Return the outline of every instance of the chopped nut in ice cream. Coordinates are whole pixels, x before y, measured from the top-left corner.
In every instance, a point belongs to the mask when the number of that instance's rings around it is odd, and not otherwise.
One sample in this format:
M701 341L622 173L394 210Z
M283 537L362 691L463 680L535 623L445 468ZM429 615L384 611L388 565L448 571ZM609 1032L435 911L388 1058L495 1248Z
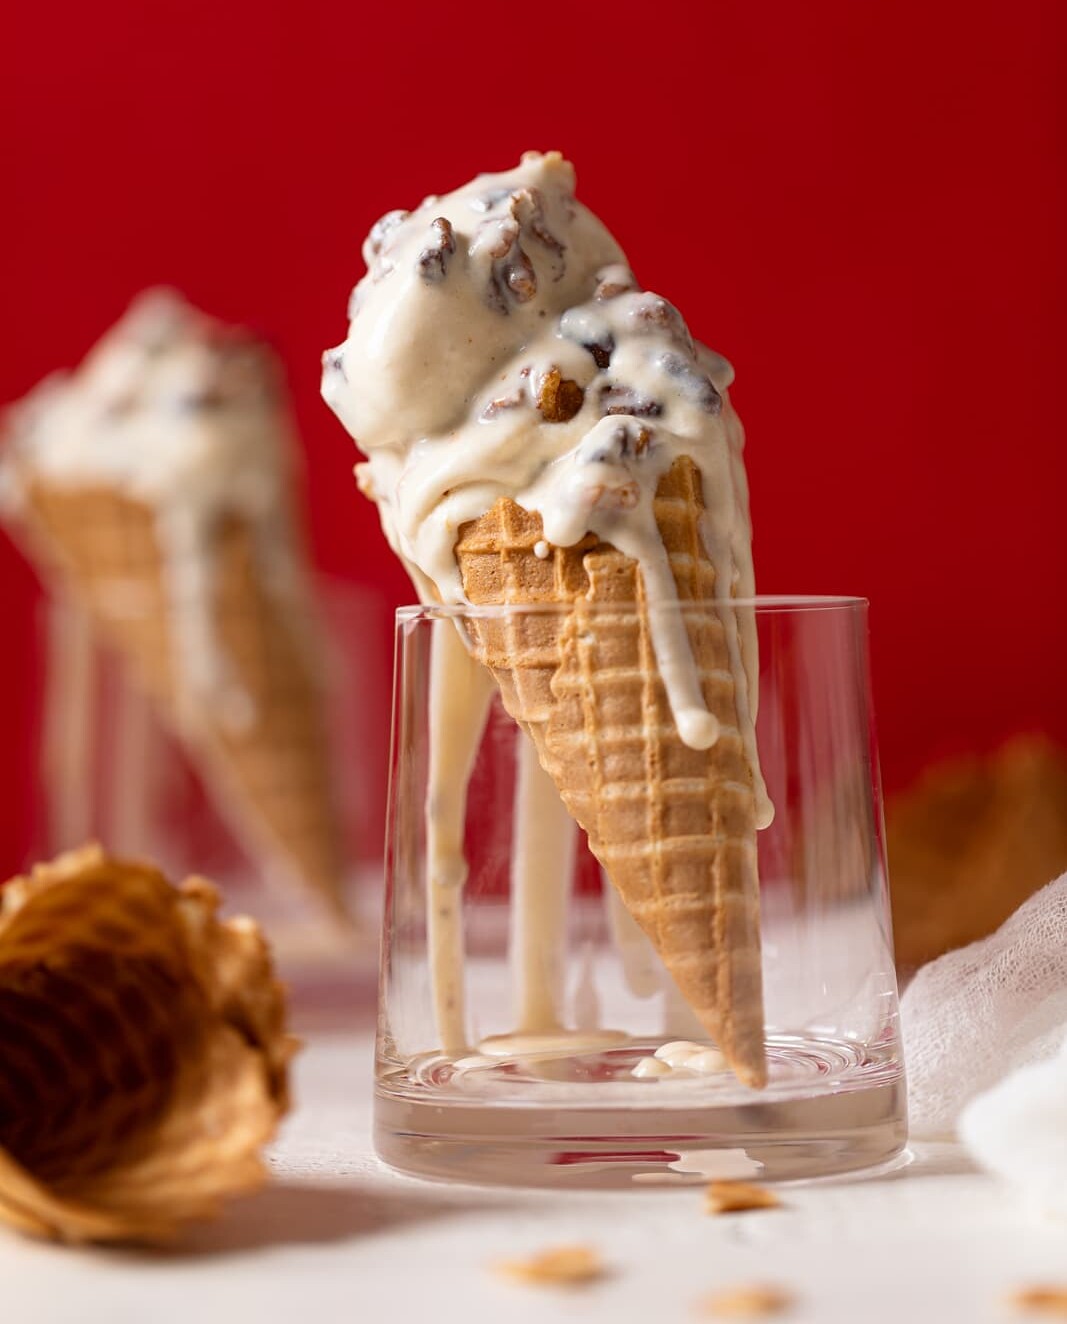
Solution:
M600 387L599 400L601 412L605 415L618 415L638 417L657 417L663 413L663 405L658 401L642 395L628 387L610 382Z
M584 396L582 388L577 382L563 377L558 367L552 365L542 377L538 394L537 407L546 422L566 422L575 417L582 407Z
M452 225L446 217L437 217L430 224L431 235L426 247L420 252L418 260L419 273L422 279L432 283L443 280L447 272L448 261L455 252L456 246Z

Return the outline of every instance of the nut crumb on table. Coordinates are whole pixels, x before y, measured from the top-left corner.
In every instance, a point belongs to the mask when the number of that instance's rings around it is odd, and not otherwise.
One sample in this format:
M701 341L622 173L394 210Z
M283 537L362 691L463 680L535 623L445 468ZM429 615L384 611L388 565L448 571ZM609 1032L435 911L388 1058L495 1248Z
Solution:
M775 1287L755 1285L713 1293L703 1298L700 1304L700 1312L704 1317L728 1319L758 1319L780 1314L791 1307L793 1299L789 1294Z
M1016 1310L1036 1316L1067 1319L1067 1284L1057 1286L1045 1285L1020 1289L1012 1293L1008 1299L1008 1304Z
M706 1211L711 1214L727 1213L781 1207L781 1200L774 1192L763 1187L738 1181L711 1181L706 1191Z
M572 1245L547 1249L525 1259L500 1262L495 1266L498 1272L518 1282L540 1285L581 1286L604 1277L606 1270L599 1253L589 1246Z

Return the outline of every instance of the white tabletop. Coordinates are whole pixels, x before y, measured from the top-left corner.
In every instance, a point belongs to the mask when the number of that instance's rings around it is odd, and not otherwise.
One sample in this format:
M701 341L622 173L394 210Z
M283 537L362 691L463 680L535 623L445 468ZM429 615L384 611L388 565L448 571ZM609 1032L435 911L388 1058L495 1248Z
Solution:
M222 1222L197 1231L182 1250L163 1254L70 1250L0 1235L0 1318L13 1324L213 1324L252 1320L259 1324L358 1324L362 1321L500 1321L670 1321L700 1318L694 1305L711 1290L758 1283L780 1286L796 1298L788 1320L853 1323L1011 1320L1002 1300L1013 1288L1067 1279L1067 1224L1034 1221L995 1182L973 1171L955 1145L918 1146L912 1165L879 1178L785 1188L782 1209L713 1218L704 1213L701 1188L587 1194L471 1188L424 1183L393 1174L376 1160L370 1146L371 1039L368 1032L313 1034L297 1064L297 1106L271 1156L276 1179L264 1193L232 1205ZM493 1263L570 1242L595 1246L611 1268L605 1280L579 1290L514 1285L493 1273Z

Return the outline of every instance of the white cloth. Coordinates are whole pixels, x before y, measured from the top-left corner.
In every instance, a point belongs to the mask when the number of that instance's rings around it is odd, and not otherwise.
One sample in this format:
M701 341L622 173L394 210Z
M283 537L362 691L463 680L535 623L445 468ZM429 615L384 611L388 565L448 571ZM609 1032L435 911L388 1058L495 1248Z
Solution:
M1036 1213L1067 1218L1067 1040L1053 1059L1017 1069L992 1089L974 1099L964 1111L959 1124L960 1137L978 1164L1014 1185Z
M942 956L921 969L904 994L900 1009L909 1082L909 1108L912 1134L919 1137L951 1136L967 1103L1015 1071L1054 1058L1067 1031L1067 873L1034 895L990 937ZM1067 1130L1067 1102L1062 1123Z

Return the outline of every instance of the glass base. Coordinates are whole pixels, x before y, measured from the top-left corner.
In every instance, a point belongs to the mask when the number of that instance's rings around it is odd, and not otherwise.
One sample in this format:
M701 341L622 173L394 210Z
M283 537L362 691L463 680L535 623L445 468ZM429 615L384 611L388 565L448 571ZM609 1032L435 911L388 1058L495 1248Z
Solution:
M770 1082L765 1091L748 1091L726 1072L712 1078L681 1070L664 1079L634 1079L633 1068L659 1046L659 1042L630 1040L600 1051L529 1055L522 1059L490 1059L478 1054L455 1064L433 1054L379 1075L375 1109L375 1147L384 1161L397 1169L424 1177L476 1183L565 1188L624 1188L701 1183L711 1179L775 1181L807 1180L885 1166L902 1153L907 1139L905 1083L896 1063L844 1042L779 1036L769 1041Z

